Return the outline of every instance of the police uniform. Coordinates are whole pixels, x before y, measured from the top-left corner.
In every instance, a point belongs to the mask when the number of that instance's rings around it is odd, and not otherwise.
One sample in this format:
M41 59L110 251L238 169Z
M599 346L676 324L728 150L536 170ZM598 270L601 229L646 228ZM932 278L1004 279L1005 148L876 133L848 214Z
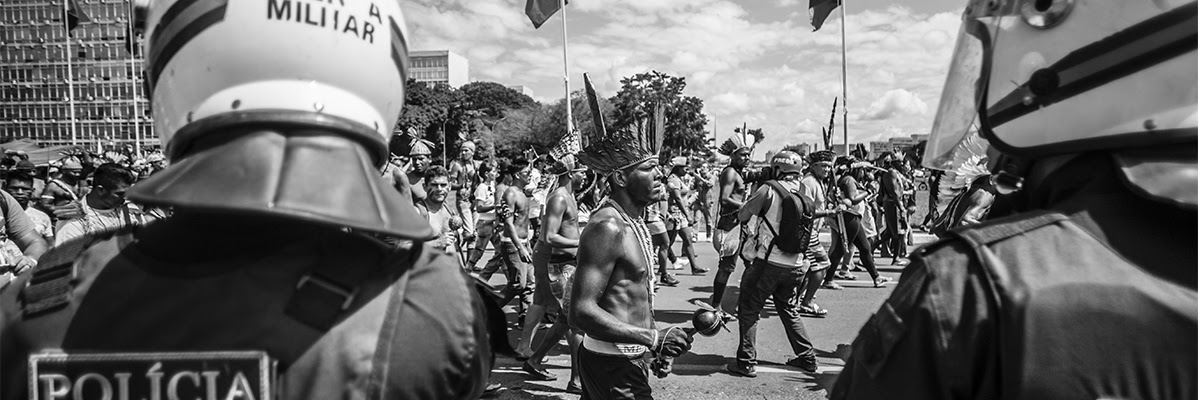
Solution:
M406 29L398 1L313 4L311 8L261 7L262 3L160 0L149 4L145 21L147 44L146 73L155 126L172 165L131 187L127 196L135 202L173 208L173 217L141 227L89 236L63 244L40 258L40 265L0 296L0 397L51 399L443 399L476 398L482 393L495 349L508 349L504 335L488 335L488 329L504 330L495 306L480 299L479 286L444 253L426 244L434 232L404 191L416 188L400 177L389 183L379 176L387 161L387 141L403 106L408 65ZM390 247L368 235L392 238L403 246Z
M1108 161L1097 155L1076 162L1053 183L1064 197L1035 205L1039 211L989 221L978 226L953 230L947 238L918 249L891 296L863 327L852 346L850 357L831 393L831 399L865 399L889 397L932 399L1086 399L1105 398L1180 399L1197 397L1196 252L1178 252L1180 248L1195 248L1195 225L1164 223L1175 219L1195 220L1195 210L1168 210L1123 188ZM1125 214L1131 208L1153 210L1138 217Z
M188 352L198 356L229 351L263 351L276 364L277 385L269 391L281 399L397 398L411 399L475 398L481 392L492 363L484 306L473 290L473 281L459 270L448 255L427 245L397 252L365 236L334 229L278 222L279 229L241 233L197 230L198 225L172 219L133 231L82 238L54 249L41 259L46 263L25 276L0 298L0 374L3 399L26 398L30 378L39 383L42 398L47 398L48 373L30 377L28 356L45 352L131 354L154 352ZM150 385L146 374L155 362L139 364L129 385L135 389ZM169 397L166 384L176 375L204 371L166 368L159 399ZM93 371L117 387L117 371L101 367ZM211 389L223 397L236 387L221 379ZM78 376L67 386L70 393L91 387L76 385ZM211 390L202 379L195 389ZM181 393L196 393L190 385Z
M1197 398L1197 243L1196 61L1197 2L1165 1L1157 3L976 0L964 9L962 29L925 155L925 166L950 171L975 134L991 144L988 163L999 194L989 222L952 229L945 238L917 250L894 292L862 328L831 394L831 399L910 398L935 399L1172 399Z

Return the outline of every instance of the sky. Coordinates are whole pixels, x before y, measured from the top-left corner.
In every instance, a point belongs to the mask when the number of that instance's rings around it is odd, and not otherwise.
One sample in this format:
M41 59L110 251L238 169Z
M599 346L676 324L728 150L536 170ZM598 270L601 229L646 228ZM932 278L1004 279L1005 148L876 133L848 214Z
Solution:
M571 90L583 87L582 73L588 72L601 96L615 96L621 78L652 70L686 78L685 94L702 99L719 144L737 127L762 128L767 136L754 153L758 156L788 144L819 143L821 127L828 126L833 98L841 98L841 8L833 12L820 31L812 32L806 0L571 0L566 9ZM963 2L946 0L846 0L847 95L850 143L863 143L895 136L929 133L957 34ZM411 0L404 3L411 50L450 50L469 58L471 80L530 87L537 101L552 102L563 98L563 52L561 11L536 30L524 13L525 0ZM842 111L838 106L835 143L841 143Z

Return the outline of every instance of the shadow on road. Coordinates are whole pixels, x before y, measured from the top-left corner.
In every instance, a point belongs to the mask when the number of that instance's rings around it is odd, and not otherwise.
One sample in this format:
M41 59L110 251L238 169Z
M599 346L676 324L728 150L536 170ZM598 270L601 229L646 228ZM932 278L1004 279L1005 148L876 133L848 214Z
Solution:
M784 379L789 382L796 382L804 385L804 389L811 391L818 391L823 390L827 393L831 392L833 387L836 382L839 372L831 371L821 372L821 373L790 376Z
M703 354L689 353L675 360L675 365L687 365L691 368L678 368L673 370L671 374L685 376L707 376L716 373L724 373L723 366L729 360L726 356L715 354Z

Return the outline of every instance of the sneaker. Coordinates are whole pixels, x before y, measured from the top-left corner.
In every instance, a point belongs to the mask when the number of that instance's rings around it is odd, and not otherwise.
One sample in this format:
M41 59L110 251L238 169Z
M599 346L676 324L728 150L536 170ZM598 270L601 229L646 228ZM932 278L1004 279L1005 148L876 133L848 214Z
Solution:
M691 263L686 259L680 258L682 259L677 259L673 264L671 268L673 270L680 270L685 269L683 268Z
M793 359L786 362L786 365L798 368L806 372L810 373L814 373L818 370L818 365L815 357L797 357Z
M757 376L754 365L744 364L737 362L726 364L725 369L728 372L737 375L745 377L754 378Z
M658 284L665 286L671 286L673 287L679 284L680 282L672 276L668 274L663 274L660 278Z
M887 283L892 281L892 278L883 276L880 276L874 279L874 287L878 288L882 287Z

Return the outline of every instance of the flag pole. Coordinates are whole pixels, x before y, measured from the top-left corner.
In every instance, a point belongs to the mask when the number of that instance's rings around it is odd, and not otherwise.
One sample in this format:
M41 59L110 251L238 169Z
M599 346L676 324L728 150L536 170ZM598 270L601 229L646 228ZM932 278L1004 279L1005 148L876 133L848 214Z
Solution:
M70 122L69 126L72 145L77 145L76 117L73 84L73 76L71 56L72 55L71 44L71 32L69 24L69 1L63 1L62 17L65 34L66 46L64 59L66 64L67 76L69 114Z
M565 0L559 0L560 4L562 25L564 72L564 82L566 109L567 125L567 135L571 135L571 128L573 125L572 110L571 95L569 82L568 51L567 28L567 12Z
M843 102L843 129L844 155L849 156L848 127L847 83L846 50L846 37L845 30L847 21L846 18L846 9L845 0L841 0L842 5L841 9L842 15L841 33L842 51L842 90L843 94L842 98Z

